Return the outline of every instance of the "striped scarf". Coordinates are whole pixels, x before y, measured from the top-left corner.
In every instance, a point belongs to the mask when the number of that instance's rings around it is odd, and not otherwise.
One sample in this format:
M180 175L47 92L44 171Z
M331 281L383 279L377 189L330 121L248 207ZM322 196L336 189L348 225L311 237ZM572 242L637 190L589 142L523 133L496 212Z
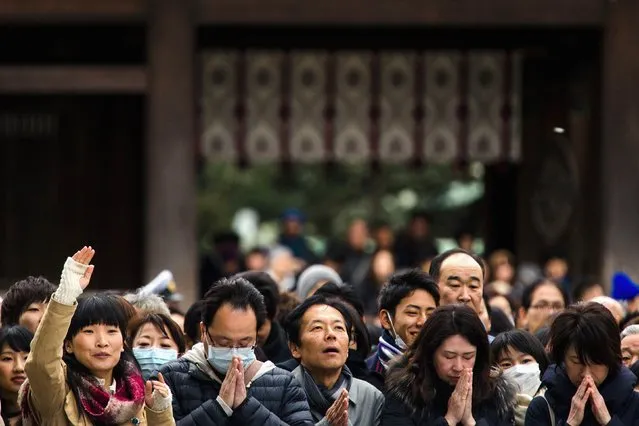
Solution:
M403 354L402 350L397 347L392 337L388 331L384 329L384 331L380 337L377 347L377 355L378 361L375 366L375 370L377 373L384 374L388 367L389 362L396 356Z
M124 364L124 374L118 378L117 389L113 394L104 388L95 377L88 375L79 375L79 385L77 391L80 404L83 410L82 414L86 415L92 424L109 425L117 425L132 422L144 406L145 394L145 385L142 375L133 362L121 360ZM21 401L22 415L26 425L37 424L32 409L29 404L28 394L30 390L28 380L20 391L24 396Z

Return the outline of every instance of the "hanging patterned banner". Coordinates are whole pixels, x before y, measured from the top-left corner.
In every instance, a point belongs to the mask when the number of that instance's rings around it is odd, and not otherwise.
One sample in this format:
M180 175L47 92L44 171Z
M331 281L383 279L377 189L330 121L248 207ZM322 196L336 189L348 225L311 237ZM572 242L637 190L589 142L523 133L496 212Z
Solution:
M203 98L201 103L203 112L202 123L204 129L202 137L202 152L211 162L233 162L237 160L238 153L236 138L238 128L234 111L237 101L236 87L237 83L236 76L238 53L233 51L217 51L204 54L202 58L203 66L202 84L203 92Z
M502 112L505 106L504 102L509 102L508 94L504 92L505 78L505 52L485 51L487 52L470 52L469 57L469 80L468 85L469 89L468 98L469 113L467 125L469 129L467 156L469 160L490 163L498 160L502 154L502 144L501 136L503 127Z
M291 105L290 152L291 158L294 162L307 163L316 163L325 161L327 157L326 146L324 137L326 98L326 61L328 56L326 52L301 52L291 53L292 65L291 78L292 82Z
M276 162L288 159L296 163L318 163L332 160L345 163L359 163L376 160L386 163L408 163L417 157L432 163L447 163L464 159L489 163L503 161L519 161L521 154L521 55L511 51L380 51L344 51L300 50L287 53L275 50L236 51L220 50L203 54L202 151L211 161L237 161L240 155L253 163Z
M254 163L276 162L281 159L280 127L281 87L282 83L281 79L283 59L283 54L278 51L248 51L246 55L246 123L247 127L245 144L246 154L249 162Z
M445 163L453 161L458 157L458 142L460 135L460 124L458 112L460 101L460 77L459 73L461 57L460 52L437 52L424 54L425 72L425 88L424 99L425 111L424 134L424 156L427 162L440 163Z
M335 55L337 60L336 89L336 106L334 152L335 160L350 163L361 163L369 160L371 151L369 142L371 94L371 52L340 52Z
M415 146L413 138L415 123L413 113L415 106L415 75L414 71L415 65L415 54L411 52L381 52L381 83L380 106L381 113L380 120L379 158L381 162L396 163L404 163L410 161L415 155L414 150Z

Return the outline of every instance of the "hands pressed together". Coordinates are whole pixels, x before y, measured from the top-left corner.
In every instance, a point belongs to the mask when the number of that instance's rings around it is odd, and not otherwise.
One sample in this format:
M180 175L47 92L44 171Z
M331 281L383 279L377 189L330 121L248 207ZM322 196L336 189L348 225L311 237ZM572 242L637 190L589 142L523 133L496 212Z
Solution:
M219 395L229 408L234 409L243 403L247 396L244 375L244 370L242 362L238 357L234 357L220 389Z
M338 397L327 411L325 416L331 426L348 426L348 417L349 397L347 389L342 389L339 397Z
M568 418L566 423L570 426L579 426L583 420L586 403L591 400L591 408L597 422L602 425L606 425L611 421L611 417L608 411L604 400L599 392L593 379L590 375L586 375L583 379L572 400L571 406Z
M476 423L472 413L472 390L473 372L470 368L463 371L448 402L448 408L445 419L449 425L454 426L461 423L465 426L474 426Z

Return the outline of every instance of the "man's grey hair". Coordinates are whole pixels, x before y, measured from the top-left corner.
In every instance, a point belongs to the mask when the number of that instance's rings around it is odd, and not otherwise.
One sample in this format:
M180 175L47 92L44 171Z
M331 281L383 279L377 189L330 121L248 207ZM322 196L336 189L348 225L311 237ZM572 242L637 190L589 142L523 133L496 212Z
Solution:
M622 340L626 337L633 335L639 335L639 324L634 324L626 327L621 333L621 338Z
M164 300L160 296L155 294L141 295L137 293L129 293L123 297L128 301L138 310L145 313L163 314L170 317L170 311Z

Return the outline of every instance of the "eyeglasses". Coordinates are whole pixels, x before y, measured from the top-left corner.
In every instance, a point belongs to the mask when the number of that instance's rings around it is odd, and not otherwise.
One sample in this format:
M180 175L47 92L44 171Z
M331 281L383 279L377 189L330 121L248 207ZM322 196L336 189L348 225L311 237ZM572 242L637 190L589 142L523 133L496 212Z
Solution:
M540 302L538 303L530 306L531 309L544 310L551 310L556 311L563 310L565 307L563 303L559 302L553 303L544 302Z
M231 343L227 342L223 344L216 342L210 335L208 331L206 333L212 347L218 348L233 349L255 349L257 343L253 342L245 342Z

